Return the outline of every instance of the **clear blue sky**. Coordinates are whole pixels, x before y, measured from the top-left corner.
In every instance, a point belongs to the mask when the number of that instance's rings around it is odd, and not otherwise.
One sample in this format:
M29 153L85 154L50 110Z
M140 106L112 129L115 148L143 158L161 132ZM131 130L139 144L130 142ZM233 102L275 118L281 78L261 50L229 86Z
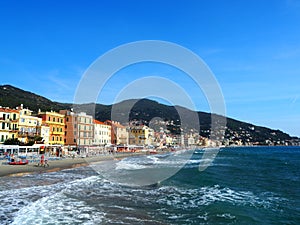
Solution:
M198 54L212 70L219 82L226 102L227 116L256 124L282 130L292 135L300 136L300 0L257 0L233 1L221 0L201 1L135 0L80 1L28 0L24 1L4 0L0 2L0 68L1 84L10 84L60 102L72 102L76 88L84 72L93 61L110 49L129 42L143 40L161 40L173 42L183 46ZM200 95L187 80L180 80L180 75L171 69L160 65L131 67L123 72L133 79L143 76L167 74L167 78L173 76L185 88L189 89L195 100ZM100 103L110 104L112 100L110 96L125 85L128 79L115 78L98 99ZM201 103L199 97L198 109L208 111L207 105Z

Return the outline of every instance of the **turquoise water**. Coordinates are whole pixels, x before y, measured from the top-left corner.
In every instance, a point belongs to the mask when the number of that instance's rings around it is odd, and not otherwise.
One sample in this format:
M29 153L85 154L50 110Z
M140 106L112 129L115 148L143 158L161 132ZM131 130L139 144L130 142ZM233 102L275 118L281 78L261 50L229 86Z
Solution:
M183 152L175 157L167 155L156 155L128 158L121 161L107 162L101 164L102 168L97 168L98 173L91 167L71 169L51 173L33 174L20 177L4 177L0 179L0 224L300 224L300 147L253 147L251 148L226 148L221 150L212 163L205 171L199 172L199 164L203 163L203 151L196 151L181 169L183 156L191 152ZM149 186L133 186L117 183L119 177L121 181L130 180L130 175L133 171L150 178L150 171L162 171L167 167L178 168L178 172L168 179ZM109 179L110 175L115 179Z

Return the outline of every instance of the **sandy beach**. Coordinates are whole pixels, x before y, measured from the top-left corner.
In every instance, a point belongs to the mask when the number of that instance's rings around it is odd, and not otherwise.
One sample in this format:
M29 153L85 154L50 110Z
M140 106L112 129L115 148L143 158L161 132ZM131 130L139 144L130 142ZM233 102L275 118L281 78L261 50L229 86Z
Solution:
M136 156L142 154L140 153L119 153L121 154L107 155L103 155L85 158L80 158L80 157L72 159L73 158L65 158L58 160L51 160L47 163L49 163L49 167L39 167L37 166L37 162L30 163L26 165L10 165L2 164L2 162L1 161L0 168L0 177L7 176L22 176L31 173L35 173L52 172L70 168L73 168L83 166L87 166L91 163L94 163L109 160L116 160L131 156Z

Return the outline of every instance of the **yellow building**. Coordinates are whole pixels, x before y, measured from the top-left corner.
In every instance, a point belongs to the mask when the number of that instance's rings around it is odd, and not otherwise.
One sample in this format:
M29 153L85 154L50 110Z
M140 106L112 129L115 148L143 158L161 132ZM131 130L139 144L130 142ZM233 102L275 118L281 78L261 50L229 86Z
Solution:
M13 139L18 138L18 125L19 115L19 111L17 110L6 108L0 107L0 143L4 143L7 139Z
M37 136L41 136L41 129L42 119L38 117L32 116L32 111L28 109L24 109L22 104L19 108L17 108L19 111L20 116L19 119L19 125L18 123L19 129L18 138L20 142L27 143L31 140L32 140Z
M132 145L151 145L153 144L154 136L154 130L144 125L141 126L132 126L130 127L129 136L129 144Z
M52 145L64 145L65 131L65 116L56 112L50 111L52 112L39 112L38 115L41 119L42 117L42 123L49 127L49 144Z

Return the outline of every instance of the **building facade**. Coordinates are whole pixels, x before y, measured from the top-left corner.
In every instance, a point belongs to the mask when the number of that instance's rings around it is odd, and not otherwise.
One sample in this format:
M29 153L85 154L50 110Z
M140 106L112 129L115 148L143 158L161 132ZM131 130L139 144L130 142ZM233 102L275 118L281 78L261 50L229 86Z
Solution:
M32 116L32 111L28 109L24 109L22 105L18 108L20 116L19 117L19 124L18 122L19 129L18 136L18 140L23 143L27 143L32 140L37 136L41 136L41 131L42 119L38 117Z
M18 138L18 129L19 115L19 111L17 110L6 108L0 107L0 143L4 143L7 139L14 139Z
M111 126L103 122L97 121L99 120L94 120L94 140L93 144L99 146L103 146L112 144L111 143Z
M129 134L127 128L118 122L114 121L107 120L106 122L105 120L105 124L107 124L111 126L111 143L115 145L128 145L129 141L128 142Z
M52 145L64 145L65 131L65 116L59 113L51 111L52 112L39 112L38 115L42 120L42 122L44 125L49 127L49 144Z
M59 113L65 116L65 137L64 141L65 145L67 145L71 147L75 147L78 145L77 140L78 139L77 136L78 133L77 128L77 119L75 113L71 111L67 110L60 110Z
M153 145L154 143L154 130L144 125L140 125L138 126L130 126L129 129L129 144L132 145L144 145L142 146Z
M93 144L94 134L94 130L93 117L83 112L77 113L73 112L69 110L60 110L60 113L65 116L65 145L76 147L83 146L89 146Z
M42 140L45 145L49 145L50 143L50 128L48 124L44 123L44 125L42 122L41 129L41 134Z
M79 146L83 146L92 145L94 137L93 138L94 133L93 128L93 117L83 112L79 112L75 118L77 118L78 130L78 144Z

